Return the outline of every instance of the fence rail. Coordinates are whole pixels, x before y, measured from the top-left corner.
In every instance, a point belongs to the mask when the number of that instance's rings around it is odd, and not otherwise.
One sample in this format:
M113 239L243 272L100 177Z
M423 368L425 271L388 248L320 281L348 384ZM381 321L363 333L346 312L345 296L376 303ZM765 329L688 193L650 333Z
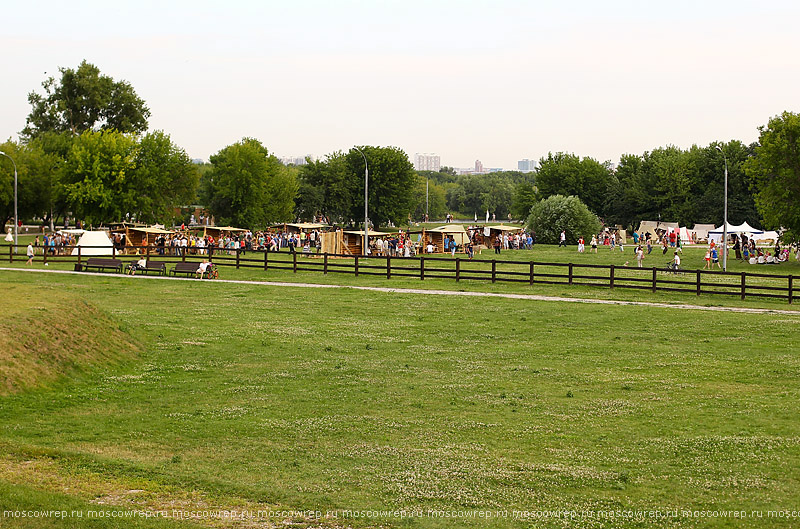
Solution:
M141 256L166 263L193 261L206 258L220 266L267 270L349 274L356 276L409 277L422 279L435 278L474 281L587 286L658 291L716 295L739 296L742 300L753 297L760 298L785 299L790 304L800 297L800 288L795 288L793 275L701 270L673 270L669 268L634 268L611 265L500 260L470 260L462 257L426 256L404 257L382 256L358 256L339 254L210 248L200 249L159 248L150 246L128 247L124 251L113 248L110 257L131 260ZM36 260L46 262L67 262L79 264L87 260L98 247L78 246L62 246L42 252L43 248L37 248ZM27 247L8 245L8 262L27 260L25 253L16 253L14 249ZM132 248L138 255L127 254Z

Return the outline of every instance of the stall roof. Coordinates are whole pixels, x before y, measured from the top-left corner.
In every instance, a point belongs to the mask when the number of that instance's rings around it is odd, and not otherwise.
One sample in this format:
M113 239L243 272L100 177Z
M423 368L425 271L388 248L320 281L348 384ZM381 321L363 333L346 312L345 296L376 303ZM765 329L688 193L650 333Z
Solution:
M393 235L396 233L381 232L370 230L368 232L368 236L386 236ZM363 236L364 232L363 230L359 231L344 231L344 233L359 235Z
M454 225L450 224L450 225L441 226L436 228L433 228L427 231L431 232L452 233L465 233L466 231L462 225Z
M172 231L154 227L132 227L128 229L133 231L137 231L152 234L170 234L175 233Z

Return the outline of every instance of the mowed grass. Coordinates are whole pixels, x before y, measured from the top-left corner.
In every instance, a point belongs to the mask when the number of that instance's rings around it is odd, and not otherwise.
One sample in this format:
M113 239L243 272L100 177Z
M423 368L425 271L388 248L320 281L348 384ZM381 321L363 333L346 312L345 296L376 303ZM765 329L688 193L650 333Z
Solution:
M0 283L30 288L45 296L57 290L87 300L131 332L144 347L138 362L116 365L42 389L0 398L0 445L16 460L46 457L63 472L79 476L90 473L141 489L143 479L157 488L202 492L234 502L253 502L301 510L580 510L762 510L795 508L800 478L800 425L795 414L800 393L799 316L688 311L669 308L605 306L514 300L239 285L210 282L178 282L0 272ZM486 521L424 516L403 520L393 517L340 520L344 526L485 527ZM527 527L531 518L493 518L493 527ZM791 527L796 520L764 518L758 526ZM681 516L667 521L670 526L695 526L699 520ZM598 519L571 519L570 527L597 527ZM534 520L542 527L564 527L564 519ZM614 527L638 527L646 522L616 519ZM733 526L733 522L713 518L702 525Z

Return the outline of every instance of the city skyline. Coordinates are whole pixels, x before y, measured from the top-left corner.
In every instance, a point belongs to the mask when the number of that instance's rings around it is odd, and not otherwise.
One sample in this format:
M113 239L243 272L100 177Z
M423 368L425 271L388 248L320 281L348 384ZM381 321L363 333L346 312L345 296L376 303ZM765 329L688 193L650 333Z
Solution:
M672 144L682 148L726 140L757 141L759 127L784 110L798 110L795 88L800 82L800 58L793 24L800 6L782 1L674 2L667 8L619 0L601 4L585 1L528 3L508 0L497 2L338 2L300 1L293 4L237 1L223 7L211 2L142 2L110 5L93 0L74 5L36 0L4 9L5 30L0 40L13 53L5 56L0 96L3 138L16 139L30 110L26 95L63 67L76 68L84 59L98 66L103 74L130 82L152 111L150 130L164 130L190 157L204 159L244 137L258 138L276 157L296 157L309 152L318 158L359 145L396 146L408 154L436 152L447 167L468 168L478 156L485 166L514 170L521 159L537 159L558 150L614 163L625 153L637 154Z

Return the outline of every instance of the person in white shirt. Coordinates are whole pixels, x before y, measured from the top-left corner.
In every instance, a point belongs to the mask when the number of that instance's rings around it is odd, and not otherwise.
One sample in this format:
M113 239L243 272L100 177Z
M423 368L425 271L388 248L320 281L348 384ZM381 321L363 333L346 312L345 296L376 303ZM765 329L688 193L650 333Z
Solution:
M29 243L27 247L26 256L27 254L28 260L25 265L32 265L33 263L33 259L35 254L34 249L31 243Z
M200 263L198 268L196 272L196 277L198 278L202 278L202 276L206 273L208 268L210 264L208 260L206 259L202 259L204 260Z

